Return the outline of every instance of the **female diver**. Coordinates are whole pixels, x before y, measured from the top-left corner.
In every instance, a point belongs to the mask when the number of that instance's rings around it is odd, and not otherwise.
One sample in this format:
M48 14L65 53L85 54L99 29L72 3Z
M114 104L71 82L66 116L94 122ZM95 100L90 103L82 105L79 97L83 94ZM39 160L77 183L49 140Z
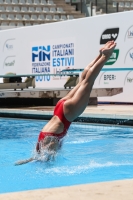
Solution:
M73 121L75 119L80 115L82 114L88 104L89 100L89 98L94 82L100 71L111 55L116 45L117 44L113 41L109 41L104 45L102 49L100 49L100 53L97 58L88 65L84 70L81 76L81 78L79 82L65 97L58 101L57 105L56 105L54 110L54 114L50 121L45 125L39 135L37 144L36 145L36 151L40 154L46 150L56 152L58 149L60 145L60 141L66 134L68 130L70 125ZM31 158L26 160L17 162L16 165L22 164L35 160L35 158ZM47 161L49 158L48 156Z

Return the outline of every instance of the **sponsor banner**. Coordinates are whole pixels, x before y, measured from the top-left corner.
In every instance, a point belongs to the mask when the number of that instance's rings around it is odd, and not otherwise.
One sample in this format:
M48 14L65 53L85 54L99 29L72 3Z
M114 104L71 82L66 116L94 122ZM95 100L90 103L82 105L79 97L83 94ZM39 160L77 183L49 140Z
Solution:
M56 74L54 75L61 73L62 70L67 69L71 69L75 67L75 40L72 38L65 38L63 39L54 41L54 40L48 42L40 41L33 43L35 42L32 43L31 50L31 71L33 74L37 73L44 73L47 75L45 76L37 76L36 79L36 85L40 87L44 87L44 83L45 81L47 82L56 81L56 84L60 84L60 83L64 84L68 77L64 76L60 77L53 76L49 76L49 74Z
M15 56L7 56L4 61L3 66L3 68L9 68L10 70L10 67L14 67L15 65Z
M133 83L133 77L129 77L131 76L127 77L126 78L125 83Z
M107 71L101 71L94 84L94 88L98 88L105 87L103 88L123 87L124 91L123 95L117 95L114 97L107 97L112 101L125 101L125 90L128 91L131 97L128 96L128 102L132 101L133 94L131 94L132 88L132 76L127 76L127 73L133 69L133 46L132 42L133 36L133 26L132 19L133 12L122 12L117 14L103 15L95 17L89 17L73 20L68 20L64 22L44 24L38 26L34 26L14 29L12 30L0 31L0 74L4 74L10 72L18 74L41 74L45 72L46 76L40 76L36 77L36 88L63 88L68 76L49 76L49 74L55 74L55 75L65 69L83 69L93 60L97 57L99 50L107 41L114 40L118 43L112 55L106 63L103 69L107 68ZM125 84L124 80L128 80L129 81ZM120 70L122 69L126 69L125 71ZM115 69L121 69L118 71Z
M121 93L121 94L110 97L100 97L99 100L100 101L118 102L133 102L132 87L133 89L133 70L128 70L124 71L119 71L113 74L116 75L115 79L114 81L117 87L119 87L119 83L120 83L120 87L123 86L123 93ZM104 82L103 78L100 79L102 79L101 82L102 83ZM116 79L120 80L115 82ZM107 82L109 82L110 85L111 80ZM113 86L112 83L111 86ZM107 75L107 72L106 73Z
M107 88L114 87L112 88L122 87L124 80L125 76L125 72L115 71L103 71L105 72L100 72L99 77L98 75L98 79L99 81L97 83L99 87ZM121 72L121 78L120 80L119 75Z
M119 54L119 49L115 49L112 54L108 60L105 64L106 65L112 65L117 61Z
M133 47L131 48L130 48L127 52L125 56L124 63L129 66L132 66L133 68Z
M1 57L2 66L2 70L0 71L4 70L5 74L9 72L11 72L15 73L16 59L16 51L15 47L16 45L16 41L15 37L10 37L12 38L9 38L5 40L3 40L3 44L1 43L2 48L1 55L3 57L3 61L2 62L2 58Z
M133 39L133 25L131 26L130 26L126 32L125 37L125 41L131 39Z
M100 40L100 44L105 44L106 42L114 40L114 42L117 38L119 33L119 28L108 28L110 29L106 29L102 34Z
M132 88L133 84L132 86L133 82L133 71L129 71L126 75L124 81L124 86L126 86L130 87L131 86Z
M8 54L13 53L11 52L15 50L15 38L9 38L11 39L7 39L4 43L3 48L3 52Z

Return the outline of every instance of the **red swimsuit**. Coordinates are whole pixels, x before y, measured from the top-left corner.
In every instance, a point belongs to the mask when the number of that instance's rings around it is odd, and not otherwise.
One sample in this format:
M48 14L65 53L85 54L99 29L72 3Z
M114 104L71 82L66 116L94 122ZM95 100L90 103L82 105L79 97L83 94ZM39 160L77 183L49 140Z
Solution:
M65 100L60 100L56 105L55 109L54 110L54 116L58 116L61 121L64 125L64 129L62 133L59 134L47 132L40 132L38 139L38 143L39 142L45 138L47 136L54 136L58 138L59 139L63 138L66 134L69 127L71 123L72 122L70 122L65 118L63 110L63 107Z

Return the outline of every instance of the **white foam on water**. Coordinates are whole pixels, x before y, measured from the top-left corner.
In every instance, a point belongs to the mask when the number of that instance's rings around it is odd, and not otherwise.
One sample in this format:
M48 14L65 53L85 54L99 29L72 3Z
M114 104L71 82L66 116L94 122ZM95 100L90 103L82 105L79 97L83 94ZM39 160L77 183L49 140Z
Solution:
M94 141L92 140L85 140L84 138L84 140L80 138L79 140L72 141L68 141L65 143L70 144L78 144L83 143L81 144L85 143L88 143Z
M90 170L93 170L99 168L115 167L124 166L132 166L133 164L133 163L128 162L120 163L119 162L117 163L110 162L102 163L98 163L94 161L90 161L90 163L86 165L72 166L67 166L55 167L44 169L40 169L38 172L50 174L56 174L60 175L65 173L65 175L73 174L77 174L84 173Z

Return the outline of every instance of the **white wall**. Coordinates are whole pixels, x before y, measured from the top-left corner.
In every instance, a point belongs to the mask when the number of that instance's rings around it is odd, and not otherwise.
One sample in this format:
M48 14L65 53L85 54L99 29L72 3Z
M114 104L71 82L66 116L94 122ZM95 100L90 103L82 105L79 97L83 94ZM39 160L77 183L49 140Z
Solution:
M63 69L70 68L83 68L97 56L102 45L104 45L99 43L102 36L102 43L106 43L105 36L111 39L116 38L117 46L109 63L111 65L105 65L96 80L94 87L97 88L124 87L124 92L122 94L111 97L99 98L100 100L126 102L133 102L133 36L133 23L132 21L133 11L97 16L62 22L51 23L29 27L18 28L10 30L0 31L0 74L4 74L8 72L13 72L18 74L39 73L46 71L46 73L55 73ZM63 87L64 84L67 78L53 77L46 76L48 77L37 77L36 82L36 87L41 88L52 88ZM43 55L47 54L44 61L40 61L37 56L32 63L32 53L38 56L39 47L43 48ZM65 51L66 55L60 55L64 53ZM41 65L36 67L35 65ZM61 61L59 66L59 61Z

